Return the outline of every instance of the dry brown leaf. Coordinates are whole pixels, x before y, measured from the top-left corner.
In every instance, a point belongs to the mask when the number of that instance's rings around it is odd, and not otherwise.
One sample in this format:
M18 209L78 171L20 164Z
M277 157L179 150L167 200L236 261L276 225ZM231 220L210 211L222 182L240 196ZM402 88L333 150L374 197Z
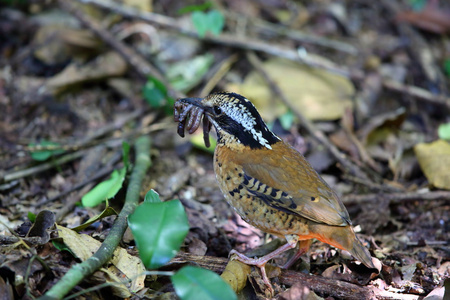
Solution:
M443 140L438 140L431 143L423 143L417 144L414 148L414 150L421 168L430 183L435 187L450 190L450 143Z
M126 249L119 248L114 251L114 254L107 269L107 271L103 269L102 270L107 273L108 282L112 283L115 293L124 297L130 297L132 292L137 292L143 288L144 286L145 275L143 275L145 269L140 259L127 253ZM100 247L101 243L88 235L84 234L79 234L70 229L57 225L59 236L69 248L80 260L84 261L93 255ZM131 280L131 284L126 286L128 292L128 296L126 295L123 283L122 274Z
M94 60L82 66L80 66L75 63L68 65L64 70L48 80L46 85L49 90L57 92L63 89L74 85L92 81L96 81L118 76L124 75L127 69L127 65L123 58L118 54L114 52L108 52L98 57Z
M343 77L328 72L323 70L310 68L304 65L283 59L275 58L265 61L262 67L277 84L294 107L303 113L305 117L311 120L335 120L340 118L344 113L346 108L352 107L352 103L351 98L355 93L354 87L350 81ZM287 108L273 97L272 93L266 82L258 72L254 71L247 76L243 84L229 84L227 87L228 90L242 94L251 100L266 121L270 122L286 112Z
M251 267L250 266L235 260L230 260L226 266L226 267L221 275L222 279L230 285L233 290L237 293L242 290L246 286L247 278L251 271Z

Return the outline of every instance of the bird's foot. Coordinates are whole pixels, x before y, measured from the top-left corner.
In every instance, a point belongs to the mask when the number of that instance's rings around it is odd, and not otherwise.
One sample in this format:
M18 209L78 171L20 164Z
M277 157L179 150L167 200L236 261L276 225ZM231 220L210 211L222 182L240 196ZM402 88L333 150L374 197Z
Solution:
M237 260L248 265L253 265L261 269L261 276L264 282L269 289L273 296L273 289L270 281L266 274L265 265L266 263L275 257L284 252L295 247L299 239L295 236L285 236L288 242L274 251L266 255L259 258L250 258L243 254L235 250L231 250L230 255L235 254L237 258L231 258Z
M236 255L236 257L231 259L235 259L245 264L249 265L253 265L259 268L260 268L261 274L262 279L268 288L272 296L274 293L274 291L271 283L266 273L265 266L268 261L273 258L266 258L268 255L258 258L250 258L243 254L235 250L231 250L230 252L230 256L234 254Z

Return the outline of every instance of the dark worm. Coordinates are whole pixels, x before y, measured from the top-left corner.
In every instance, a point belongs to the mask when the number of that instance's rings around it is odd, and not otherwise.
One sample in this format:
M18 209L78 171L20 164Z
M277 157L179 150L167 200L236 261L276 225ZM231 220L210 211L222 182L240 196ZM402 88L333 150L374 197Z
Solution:
M181 137L185 137L185 130L188 130L189 133L192 134L200 127L200 123L203 116L203 137L206 147L210 147L209 133L211 129L212 125L207 118L203 109L195 106L191 104L184 103L179 100L178 99L174 105L174 120L179 123L178 125L177 132Z

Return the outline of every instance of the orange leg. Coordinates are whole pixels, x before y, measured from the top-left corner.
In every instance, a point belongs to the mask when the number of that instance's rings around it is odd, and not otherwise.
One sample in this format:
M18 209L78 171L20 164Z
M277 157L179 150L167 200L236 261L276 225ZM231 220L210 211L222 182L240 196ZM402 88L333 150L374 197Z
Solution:
M308 240L303 240L299 241L299 248L297 252L284 264L282 268L285 269L287 269L295 263L303 254L307 253L309 249L312 242L312 240L310 239Z

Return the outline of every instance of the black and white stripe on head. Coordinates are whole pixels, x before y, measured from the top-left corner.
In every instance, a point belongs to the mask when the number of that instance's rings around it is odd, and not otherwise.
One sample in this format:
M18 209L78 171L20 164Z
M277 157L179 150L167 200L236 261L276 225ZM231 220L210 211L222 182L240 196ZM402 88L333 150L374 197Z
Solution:
M271 145L280 140L278 137L269 130L254 106L247 98L235 93L222 92L210 95L201 102L211 108L210 119L215 126L219 136L226 134L236 137L237 141L252 148L260 148L265 147L268 149L272 149Z

